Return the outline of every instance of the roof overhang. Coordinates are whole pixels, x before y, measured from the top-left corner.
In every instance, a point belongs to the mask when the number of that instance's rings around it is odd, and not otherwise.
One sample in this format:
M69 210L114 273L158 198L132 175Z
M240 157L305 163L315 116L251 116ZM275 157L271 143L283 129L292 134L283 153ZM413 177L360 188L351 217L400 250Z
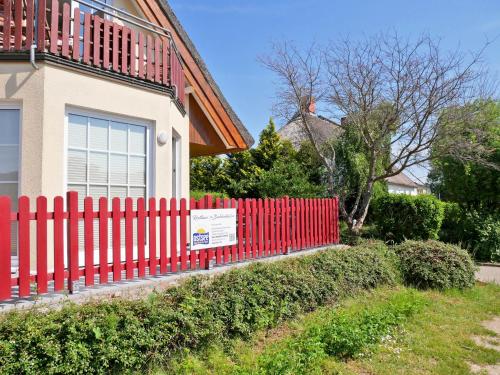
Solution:
M220 154L248 149L253 145L254 140L225 98L207 68L201 57L166 0L135 0L147 20L170 30L182 60L188 88L187 95L193 98L197 106L199 106L206 117L206 124L210 126L220 140L216 148L206 144L206 153L203 153L203 145L198 145L196 154ZM189 98L185 98L187 103Z

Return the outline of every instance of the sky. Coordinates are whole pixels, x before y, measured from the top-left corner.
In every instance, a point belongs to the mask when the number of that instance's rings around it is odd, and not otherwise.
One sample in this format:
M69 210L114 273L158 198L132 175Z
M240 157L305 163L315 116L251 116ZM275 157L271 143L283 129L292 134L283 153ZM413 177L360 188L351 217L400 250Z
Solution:
M170 4L193 41L216 81L229 102L256 140L272 114L272 106L275 99L275 77L258 62L258 57L269 54L272 41L293 41L300 46L306 46L312 42L325 44L340 37L361 38L383 32L395 30L402 36L415 37L423 33L440 40L444 49L454 50L459 48L465 52L478 50L488 40L493 42L484 53L484 62L491 72L500 76L500 0L286 0L169 0Z

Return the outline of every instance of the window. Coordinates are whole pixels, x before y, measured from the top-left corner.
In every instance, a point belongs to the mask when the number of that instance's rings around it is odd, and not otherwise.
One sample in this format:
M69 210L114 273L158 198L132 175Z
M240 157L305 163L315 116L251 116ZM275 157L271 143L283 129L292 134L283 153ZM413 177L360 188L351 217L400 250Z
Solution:
M149 128L144 125L116 120L109 118L86 116L78 114L69 114L68 121L67 190L78 191L81 200L86 196L90 196L94 198L105 197L111 198L118 197L147 198L149 185L148 178L148 170Z
M0 195L11 197L13 211L17 211L19 168L19 147L20 111L17 109L4 108L0 107ZM12 249L13 255L17 254L16 238L17 238L15 225L13 222Z

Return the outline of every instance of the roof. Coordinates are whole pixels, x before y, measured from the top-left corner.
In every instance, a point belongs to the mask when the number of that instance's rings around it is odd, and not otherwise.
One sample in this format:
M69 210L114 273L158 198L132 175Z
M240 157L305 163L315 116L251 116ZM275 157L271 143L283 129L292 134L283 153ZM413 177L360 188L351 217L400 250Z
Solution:
M235 125L249 148L255 143L253 138L231 106L228 102L217 84L213 78L201 56L170 6L167 0L159 0L158 2L167 16L169 18L179 37L183 42L197 64L211 88L221 103L231 120Z
M421 187L424 185L419 184L412 180L412 179L402 172L398 174L397 175L386 178L385 181L390 184L418 188L416 187Z
M306 113L307 119L313 134L313 138L321 143L323 143L330 139L338 137L343 131L340 125L322 116L320 116L310 113ZM309 140L309 136L297 116L278 130L278 134L284 139L289 140L295 148L299 149L303 142Z

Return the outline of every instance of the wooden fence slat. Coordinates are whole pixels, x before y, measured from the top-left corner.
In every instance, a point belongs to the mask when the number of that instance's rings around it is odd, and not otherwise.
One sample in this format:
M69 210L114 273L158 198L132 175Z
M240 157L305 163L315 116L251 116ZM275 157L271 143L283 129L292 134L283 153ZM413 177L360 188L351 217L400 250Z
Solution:
M297 221L296 220L296 199L292 197L291 201L290 216L289 214L290 220L290 228L291 246L291 250L294 251L297 249L296 234L297 233L296 228Z
M90 64L91 48L91 24L92 18L91 14L87 13L84 13L84 20L83 47L83 63L88 64Z
M165 86L169 85L169 79L168 75L169 67L169 50L170 46L169 42L165 39L162 44L162 81Z
M113 266L113 282L121 281L121 217L121 206L120 198L116 197L112 199L112 244Z
M139 78L144 79L145 75L144 68L145 68L144 63L145 65L144 58L144 41L145 41L143 33L139 31L138 44L138 74Z
M68 3L64 3L63 6L62 29L62 56L68 58L69 58L69 42L70 34L69 36L70 28L70 4Z
M264 214L263 203L262 199L258 199L257 204L257 218L258 222L257 227L257 238L256 238L258 242L258 257L262 257L263 256L264 246Z
M185 198L180 199L180 220L179 218L180 224L180 251L181 271L187 271L187 264L188 260L187 249L187 203Z
M112 26L112 45L111 49L112 57L112 68L115 72L119 72L119 58L120 46L119 42L120 34L120 27L117 23L113 23Z
M68 216L67 225L67 250L68 268L69 272L68 277L68 290L72 293L77 291L74 283L78 281L79 277L79 234L78 221L79 223L78 200L78 193L73 191L67 192L67 212Z
M101 30L103 23L103 19L96 15L94 15L93 20L93 58L92 58L94 66L99 67L101 66L102 59L101 58Z
M154 44L154 49L155 47L154 53L155 57L154 62L155 72L154 74L156 83L161 83L161 40L159 37L155 37Z
M136 77L137 76L136 65L136 57L137 59L136 53L137 43L135 30L131 29L129 29L130 33L130 73L129 73L132 77Z
M236 245L232 245L231 248L231 262L237 262L237 247ZM232 198L230 201L230 207L234 209L236 208L236 199ZM237 230L238 232L238 229Z
M80 59L80 39L81 19L81 15L80 10L77 6L74 10L73 23L73 37L72 35L73 45L72 56L73 60L79 61ZM106 48L103 50L106 51Z
M334 221L333 219L334 224L335 236L335 240L334 240L336 244L340 243L339 226L339 214L338 201L338 197L334 199Z
M26 30L25 49L28 50L30 49L33 43L34 39L34 1L32 0L27 0L26 3Z
M168 269L168 264L167 243L167 232L168 234L167 225L167 220L168 214L167 205L167 201L165 198L161 198L160 201L160 261L160 273L163 274L167 273Z
M156 226L157 217L156 204L156 200L153 196L149 200L149 276L155 276L157 272L157 265L156 244L156 235L157 231Z
M122 33L121 46L121 71L123 74L127 74L129 70L128 58L129 56L129 51L130 29L126 27L123 27Z
M108 228L109 224L108 199L102 196L99 200L99 265L100 263L99 272L99 280L100 284L106 284L108 281L108 272L109 274L108 265Z
M256 199L252 199L252 258L257 258L258 254L258 249L257 244L258 246L257 229L257 201Z
M289 199L290 198L286 197L282 199L282 208L283 206L282 213L283 216L282 221L282 227L283 249L283 253L286 254L288 253L288 249L290 245L290 240L289 233L290 235L289 226Z
M151 36L147 34L147 43L146 47L147 55L147 79L151 81L155 80L154 79L154 75L153 54L153 40Z
M237 230L238 242L238 260L241 261L244 259L244 200L240 198L239 197L237 204L238 226Z
M190 255L189 253L190 261L190 269L192 270L196 269L197 261L197 252L190 249ZM195 209L197 208L196 199L192 198L190 200L190 212ZM191 238L188 240L191 241Z
M30 201L28 197L24 196L19 198L18 208L19 212L18 225L18 251L19 297L26 297L30 295Z
M282 208L282 203L281 199L276 199L276 209L275 213L276 217L276 254L281 254L282 247L281 226L281 220L282 216L281 212Z
M145 257L145 203L144 198L138 198L137 203L137 239L138 261L138 277L141 278L145 277L146 262Z
M177 240L177 202L176 198L171 198L170 203L170 240L171 238L170 247L171 268L171 272L177 272L178 268Z
M94 222L93 201L92 197L86 197L84 200L84 236L85 258L85 285L90 286L94 285L94 230L93 226Z
M251 252L250 254L251 249L250 244L251 246L251 231L250 233L251 225L251 200L247 198L246 200L245 198L245 237L244 235L245 241L245 259L247 260L251 258Z
M133 203L133 199L129 197L125 199L125 259L126 277L129 281L134 278L134 268L133 249L133 222L134 218Z
M112 40L111 30L113 25L113 23L105 19L103 25L103 68L107 70L111 69L110 68L110 65L112 58L110 55L112 52L112 48L110 44Z
M222 261L223 251L222 247L217 247L215 251L216 255L216 264L218 265L222 264ZM217 197L215 200L215 207L216 209L220 209L223 208L223 203L220 197Z
M230 254L231 254L230 250L230 246L225 246L223 249L223 261L224 263L228 263L230 259ZM224 198L223 203L223 208L227 209L230 208L230 201L228 198Z
M211 262L213 259L215 254L213 248L211 248L207 250L207 260L205 263L206 270L207 269L209 269ZM211 209L213 206L213 201L211 196L210 195L206 195L205 198L205 208L207 209Z
M4 9L3 38L3 50L5 51L9 51L11 46L11 30L12 14L12 10L11 8L12 4L10 0L8 0L4 2Z
M263 214L264 218L264 229L263 227L264 235L264 254L265 256L269 256L270 245L269 242L269 199L265 197L264 202Z
M64 199L60 196L54 197L54 222L53 226L54 242L54 292L64 291L65 270L64 259Z
M16 50L21 50L22 45L23 31L23 0L15 0L15 18L14 23L15 21L14 30L14 45ZM6 0L9 1L11 0Z
M40 52L45 52L46 46L46 25L47 9L47 5L46 0L38 0L38 5L37 36L37 50Z
M275 199L270 199L270 210L269 214L270 226L270 255L274 255L275 253L276 246L275 239Z
M0 300L6 300L11 298L11 219L11 205L10 198L0 196Z
M50 53L55 54L57 54L58 50L58 43L59 11L59 4L58 0L52 0L51 13L50 37Z

